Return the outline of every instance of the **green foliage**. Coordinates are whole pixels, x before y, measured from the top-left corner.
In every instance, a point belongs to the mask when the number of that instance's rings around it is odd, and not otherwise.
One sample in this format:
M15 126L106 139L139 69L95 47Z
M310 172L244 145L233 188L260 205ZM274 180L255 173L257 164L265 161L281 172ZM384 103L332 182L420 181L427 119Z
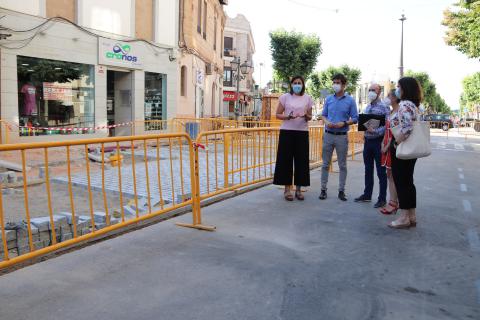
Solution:
M290 32L280 29L270 33L272 58L274 62L273 66L275 73L279 80L285 82L289 82L290 77L297 75L301 75L307 78L311 73L317 62L317 58L322 53L320 39L315 35L305 35L294 31Z
M344 74L347 79L346 93L354 94L361 76L361 71L358 69L347 65L343 65L339 67L330 66L325 70L318 72L312 74L309 79L307 86L307 92L315 99L324 98L322 92L328 92L329 94L334 92L332 88L332 79L334 75L340 73Z
M36 63L29 66L19 65L18 68L18 74L19 80L23 82L31 80L37 82L53 82L66 83L80 78L84 73L88 73L88 66L75 63L42 59Z
M461 102L462 110L465 106L470 111L474 111L474 107L480 104L480 72L478 72L464 78L463 83L463 92L461 98Z
M453 11L447 9L444 13L444 19L442 24L448 27L446 34L445 41L448 45L456 47L456 49L465 54L470 58L480 58L480 0L461 0L454 5L460 9Z
M441 113L450 114L451 110L450 108L436 90L436 86L431 80L429 75L425 72L414 72L410 70L406 72L406 76L414 77L418 80L422 88L424 97L423 104L425 107L427 113Z

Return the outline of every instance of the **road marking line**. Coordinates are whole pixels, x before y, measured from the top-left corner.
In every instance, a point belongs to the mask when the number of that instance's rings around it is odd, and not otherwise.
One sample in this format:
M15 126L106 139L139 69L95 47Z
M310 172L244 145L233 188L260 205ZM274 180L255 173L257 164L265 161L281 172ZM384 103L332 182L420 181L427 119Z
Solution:
M465 184L460 184L460 188L462 192L467 192L467 185Z
M457 169L459 172L463 172L463 169L461 168L457 168Z
M464 146L460 144L455 144L454 146L456 150L463 150L464 148Z
M439 148L444 148L442 149L446 148L446 143L444 142L438 142L437 145Z
M476 252L480 252L480 240L477 231L474 229L468 229L467 232L467 237L471 250Z
M467 212L472 212L472 209L471 204L469 200L463 200L464 211Z
M460 179L464 179L464 177L465 179L464 174L460 173L459 176Z
M477 301L480 305L480 280L478 280L476 281L477 297Z

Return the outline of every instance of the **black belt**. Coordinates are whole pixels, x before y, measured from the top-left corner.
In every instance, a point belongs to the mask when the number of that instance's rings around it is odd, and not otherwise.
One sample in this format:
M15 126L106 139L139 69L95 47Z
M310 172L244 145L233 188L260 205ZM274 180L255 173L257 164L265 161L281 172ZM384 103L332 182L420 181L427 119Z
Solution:
M333 135L345 135L348 133L346 132L335 132L327 130L325 130L325 132Z

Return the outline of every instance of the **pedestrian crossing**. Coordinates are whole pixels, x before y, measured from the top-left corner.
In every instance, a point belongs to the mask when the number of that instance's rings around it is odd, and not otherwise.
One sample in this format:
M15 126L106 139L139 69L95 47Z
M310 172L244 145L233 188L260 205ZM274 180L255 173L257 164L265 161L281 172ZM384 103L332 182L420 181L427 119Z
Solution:
M431 145L432 149L437 150L453 151L460 152L479 152L480 154L480 144L478 143L459 143L437 142L432 142Z

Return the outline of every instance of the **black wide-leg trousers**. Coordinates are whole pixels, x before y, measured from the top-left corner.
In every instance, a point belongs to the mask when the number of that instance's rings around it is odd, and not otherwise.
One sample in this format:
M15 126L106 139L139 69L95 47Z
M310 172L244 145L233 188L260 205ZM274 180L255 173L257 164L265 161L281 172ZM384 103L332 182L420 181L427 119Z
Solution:
M390 148L391 156L391 166L392 174L394 182L398 196L399 204L399 208L405 210L412 209L416 209L416 188L414 184L414 170L417 159L404 160L396 158L396 150L393 146Z
M309 138L308 131L280 130L280 131L275 170L273 183L276 185L285 185L308 186L310 185L309 157ZM293 176L294 181L291 180Z

